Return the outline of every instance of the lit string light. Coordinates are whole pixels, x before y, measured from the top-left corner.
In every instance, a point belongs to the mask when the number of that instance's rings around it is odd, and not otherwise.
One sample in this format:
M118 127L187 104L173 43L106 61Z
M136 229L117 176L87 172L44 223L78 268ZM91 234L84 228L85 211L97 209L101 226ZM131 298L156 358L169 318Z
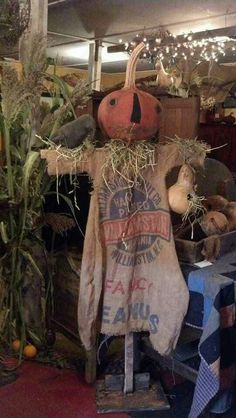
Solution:
M202 39L194 39L194 34L193 32L182 34L182 42L176 40L176 35L171 34L169 31L161 29L154 34L146 35L148 34L136 34L135 38L130 42L125 42L125 48L128 53L131 53L137 44L144 42L146 46L140 57L154 64L156 61L165 59L168 64L175 64L180 59L186 60L190 58L195 60L198 63L202 61L218 61L220 57L224 57L229 50L231 52L236 50L236 40L225 37L207 37L207 33Z

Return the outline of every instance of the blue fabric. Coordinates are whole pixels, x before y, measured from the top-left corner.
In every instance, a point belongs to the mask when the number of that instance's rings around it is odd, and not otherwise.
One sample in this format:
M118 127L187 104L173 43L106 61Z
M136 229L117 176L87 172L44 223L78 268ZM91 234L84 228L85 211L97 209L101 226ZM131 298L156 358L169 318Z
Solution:
M193 400L189 416L189 418L195 418L199 416L206 407L211 399L216 395L219 389L219 383L214 374L207 363L202 359L200 366L198 374L198 378L197 383L195 388Z
M236 252L234 252L222 257L211 266L199 269L194 266L183 264L181 268L190 292L190 303L186 318L186 323L191 326L199 328L203 330L199 345L199 353L201 360L194 395L192 406L189 418L197 418L204 410L220 389L222 376L224 373L224 379L230 385L235 377L232 372L232 367L236 361L236 338L235 307L236 297L235 292L236 270ZM229 377L227 380L227 374L229 370Z

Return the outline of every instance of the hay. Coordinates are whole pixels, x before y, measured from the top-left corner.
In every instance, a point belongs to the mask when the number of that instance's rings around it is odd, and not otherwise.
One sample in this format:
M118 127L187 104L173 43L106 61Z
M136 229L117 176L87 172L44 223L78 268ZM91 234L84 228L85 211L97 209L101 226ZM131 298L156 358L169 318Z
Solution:
M203 205L202 203L205 199L205 197L203 196L199 196L194 193L192 193L188 195L188 197L189 205L187 210L182 216L183 225L185 225L187 221L188 222L190 223L191 227L191 239L193 239L194 228L194 224L198 222L200 217L202 217L206 211L206 209Z
M78 177L76 171L76 167L83 162L86 162L89 156L94 152L95 148L95 144L89 136L77 147L72 149L63 147L62 145L56 145L51 139L44 140L41 136L37 135L35 136L38 138L46 144L47 144L48 148L56 151L58 155L56 161L56 184L57 202L59 205L59 176L58 163L60 159L72 160L71 169L69 174L70 178L70 185L72 186L72 190L68 194L73 194L73 198L75 207L80 210L77 200L76 193L77 188L79 188L79 182Z
M105 146L106 151L107 149L106 160L102 168L102 173L105 184L109 187L108 180L111 174L121 176L127 183L128 187L132 188L140 179L145 182L142 174L143 170L150 166L153 169L156 164L155 157L155 151L156 145L145 141L140 141L128 144L121 140L117 139L111 139Z
M203 155L211 152L211 149L209 145L204 141L200 140L199 141L197 137L193 138L181 138L178 136L176 134L174 138L166 137L167 141L168 140L167 144L170 143L174 142L178 147L179 151L183 157L184 158L184 162L188 163L190 166L189 160L194 157L201 156Z
M84 140L82 144L75 148L69 148L63 147L60 143L60 145L55 144L52 140L46 139L48 140L44 140L41 136L37 135L35 136L38 138L46 144L47 144L48 148L49 149L56 150L58 154L57 160L58 159L60 158L72 160L75 162L80 163L89 155L95 150L95 144L91 139L89 136Z

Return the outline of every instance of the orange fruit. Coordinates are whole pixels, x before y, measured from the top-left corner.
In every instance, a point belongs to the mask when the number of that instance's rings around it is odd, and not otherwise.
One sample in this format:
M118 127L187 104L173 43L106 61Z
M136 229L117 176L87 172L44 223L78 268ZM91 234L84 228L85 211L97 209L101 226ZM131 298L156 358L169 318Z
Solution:
M18 339L17 339L13 341L12 344L12 349L16 352L18 352L20 349L21 341Z
M35 346L31 344L29 344L24 347L23 353L26 358L34 358L37 354L37 350Z

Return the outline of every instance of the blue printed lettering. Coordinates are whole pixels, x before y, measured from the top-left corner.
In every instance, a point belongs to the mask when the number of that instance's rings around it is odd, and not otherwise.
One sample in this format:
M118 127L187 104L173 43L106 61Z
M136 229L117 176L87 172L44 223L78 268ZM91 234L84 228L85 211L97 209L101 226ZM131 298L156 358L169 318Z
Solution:
M107 318L110 314L110 311L111 307L109 306L103 306L102 319L103 322L107 324L111 323L109 322L111 321Z

